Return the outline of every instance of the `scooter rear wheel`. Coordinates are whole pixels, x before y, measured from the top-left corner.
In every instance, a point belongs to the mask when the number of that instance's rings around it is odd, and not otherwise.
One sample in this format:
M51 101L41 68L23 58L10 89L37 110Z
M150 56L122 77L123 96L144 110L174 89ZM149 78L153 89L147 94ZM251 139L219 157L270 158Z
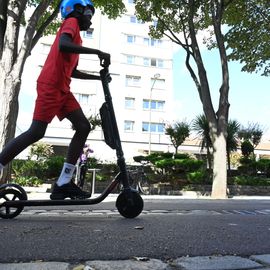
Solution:
M137 190L129 189L125 190L123 190L119 195L116 201L116 206L119 212L123 217L128 218L134 218L136 217L142 212L144 204L143 200Z
M25 198L24 194L20 192L17 190L11 188L8 188L0 190L0 217L6 219L11 219L15 217L21 213L24 207L22 206L7 206L3 205L5 202L10 201L20 200L24 200Z

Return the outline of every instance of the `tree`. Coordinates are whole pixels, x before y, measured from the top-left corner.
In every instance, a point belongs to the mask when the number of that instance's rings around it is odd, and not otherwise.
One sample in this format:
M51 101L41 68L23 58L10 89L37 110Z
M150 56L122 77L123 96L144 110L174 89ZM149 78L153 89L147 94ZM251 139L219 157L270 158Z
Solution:
M207 157L208 167L211 172L212 168L212 154L211 152L212 144L210 136L210 131L209 124L204 114L202 114L198 116L193 120L192 130L193 129L201 139L201 150L203 150L205 148L207 152Z
M150 33L154 38L159 38L165 35L178 45L182 47L186 54L186 59L185 64L196 86L203 108L204 113L209 123L210 133L213 149L213 175L212 198L227 198L227 174L226 161L226 142L229 105L228 97L229 89L229 78L228 61L225 44L224 35L221 28L227 8L235 2L231 0L180 0L174 1L136 0L136 10L141 20L150 22L155 21L156 23L150 27ZM219 99L217 112L215 111L212 100L208 78L205 66L203 61L198 34L203 29L210 29L213 33L213 37L217 46L220 58L221 76L221 82L219 90Z
M21 77L26 60L42 35L55 32L59 22L55 21L58 13L60 0L1 0L0 11L0 94L1 98L0 107L0 151L6 144L6 143L14 137L18 112L18 96L20 91L21 81ZM102 0L95 0L95 6L101 8L103 13L105 13L111 18L115 18L125 10L125 7L121 0L113 0L109 2ZM25 12L28 7L31 7L32 13L26 21ZM8 171L5 170L2 180L7 178ZM19 41L19 34L24 33L22 42Z
M236 151L238 146L238 141L239 141L238 137L238 133L240 128L240 123L236 120L229 120L227 130L226 149L227 153L227 157L228 169L230 173L231 167L231 163L230 156L231 152Z
M173 145L175 148L175 154L177 154L178 148L185 140L190 134L190 130L189 125L187 122L183 121L179 122L177 122L173 125L170 125L165 129L166 135L169 135Z
M186 0L168 1L148 0L150 1L136 0L136 10L140 19L147 22L156 22L150 28L150 35L155 38L167 37L177 44L182 47L186 54L186 59L185 64L196 86L203 108L204 113L209 124L211 141L213 146L213 175L212 198L225 198L227 189L226 147L227 130L229 110L229 102L228 98L229 90L229 77L228 60L225 33L222 32L222 25L229 22L229 18L232 26L241 21L238 16L241 10L237 11L237 5L241 2L246 2L248 6L249 1L235 0ZM216 112L213 105L207 73L203 59L200 44L199 35L201 31L207 29L212 33L211 38L207 44L211 47L216 47L219 53L220 59L219 65L221 69L221 81L219 91L219 100ZM230 16L231 8L235 9L234 17ZM259 6L260 1L252 2ZM257 19L259 23L259 13Z
M240 61L243 65L242 70L248 72L259 72L265 76L270 76L270 52L269 48L270 38L270 0L250 0L248 1L236 0L233 5L230 5L227 15L226 22L229 26L229 30L225 37L228 47L232 49L229 55L229 59Z
M241 149L242 147L243 149L242 144L245 143L244 149L248 148L246 146L246 145L250 145L249 149L252 149L253 157L254 155L254 149L257 147L261 140L263 134L263 130L259 123L248 123L248 126L246 127L241 127L239 131L238 132L238 136L241 140Z

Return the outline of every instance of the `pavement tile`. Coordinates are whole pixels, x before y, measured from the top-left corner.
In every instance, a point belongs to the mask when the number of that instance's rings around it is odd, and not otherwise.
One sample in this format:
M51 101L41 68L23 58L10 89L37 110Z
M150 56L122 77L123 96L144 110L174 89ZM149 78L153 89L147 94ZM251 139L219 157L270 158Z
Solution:
M248 259L235 256L225 256L221 257L217 256L201 256L197 257L182 257L178 259L175 260L173 264L182 269L187 270L232 270L236 269L238 270L245 269L250 269L262 267L262 265L254 261Z
M145 261L128 260L112 261L90 261L86 262L86 267L87 265L90 269L101 270L166 270L170 269L168 265L161 261L156 259L149 259Z
M69 270L69 263L59 262L34 262L32 263L18 263L4 264L0 264L0 270L43 270Z
M263 264L263 265L270 266L270 254L266 254L262 255L253 255L249 258L251 259Z

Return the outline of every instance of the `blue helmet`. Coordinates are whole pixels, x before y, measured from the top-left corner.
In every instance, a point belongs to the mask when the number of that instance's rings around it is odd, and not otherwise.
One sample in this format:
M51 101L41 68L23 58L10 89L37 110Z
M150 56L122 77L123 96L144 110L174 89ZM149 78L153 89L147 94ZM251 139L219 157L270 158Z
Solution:
M60 11L62 16L62 18L66 18L68 15L74 11L74 8L76 4L79 4L85 7L88 6L92 9L93 15L95 11L93 2L90 0L63 0L61 3L60 7Z

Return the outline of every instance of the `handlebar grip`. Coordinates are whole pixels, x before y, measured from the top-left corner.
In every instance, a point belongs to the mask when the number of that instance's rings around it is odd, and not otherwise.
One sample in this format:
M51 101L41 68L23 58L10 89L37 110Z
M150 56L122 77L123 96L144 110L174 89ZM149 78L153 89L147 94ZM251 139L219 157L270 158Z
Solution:
M111 65L110 57L104 59L100 59L100 66L104 67L105 68L109 67L110 63Z

